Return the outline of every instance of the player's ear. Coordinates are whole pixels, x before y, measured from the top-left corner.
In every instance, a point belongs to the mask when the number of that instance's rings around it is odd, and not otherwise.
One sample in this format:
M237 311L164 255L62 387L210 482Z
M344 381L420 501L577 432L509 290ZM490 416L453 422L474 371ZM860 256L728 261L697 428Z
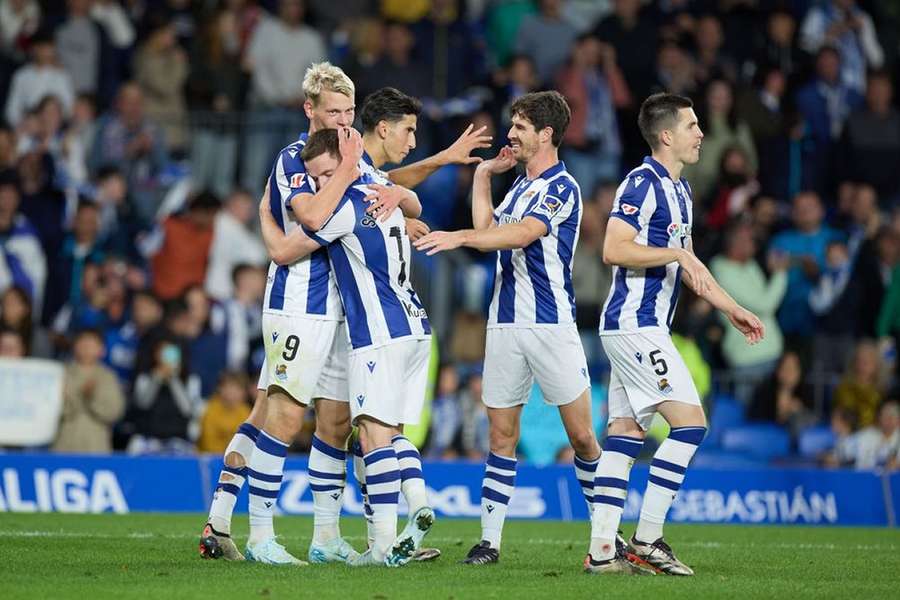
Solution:
M313 110L312 102L308 99L306 99L303 104L304 112L307 118L311 120L313 116L312 110Z
M663 129L659 135L659 140L663 145L668 146L672 145L672 134L671 130L667 129Z
M385 139L388 134L388 129L389 129L387 121L383 120L378 123L376 127L376 131L377 131L381 139Z
M542 129L540 133L540 138L539 138L541 142L550 142L552 138L553 134L553 129L549 126Z

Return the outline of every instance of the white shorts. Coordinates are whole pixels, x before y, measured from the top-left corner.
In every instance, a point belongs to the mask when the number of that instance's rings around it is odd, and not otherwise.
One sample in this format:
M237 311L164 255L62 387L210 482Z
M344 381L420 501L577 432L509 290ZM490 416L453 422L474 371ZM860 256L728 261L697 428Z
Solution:
M258 385L268 389L273 386L280 388L295 400L306 405L314 398L322 397L336 400L347 401L347 359L348 343L344 325L337 321L311 319L300 316L276 313L263 313L262 324L266 356Z
M371 349L361 350L349 355L349 383L351 415L354 423L361 416L367 416L388 425L417 424L420 419L427 388L431 347L431 339L410 339Z
M571 403L590 387L590 382L585 355L577 329L573 326L566 325L557 327L494 328L487 329L485 357L483 377L483 403L490 408L509 408L527 403L535 378L539 385L546 403L557 406Z
M673 344L670 335L662 330L609 335L601 335L601 341L611 364L611 371L608 397L609 421L618 418L630 418L635 420L643 430L648 430L658 404L667 401L676 401L700 406L701 402L692 378L682 358Z

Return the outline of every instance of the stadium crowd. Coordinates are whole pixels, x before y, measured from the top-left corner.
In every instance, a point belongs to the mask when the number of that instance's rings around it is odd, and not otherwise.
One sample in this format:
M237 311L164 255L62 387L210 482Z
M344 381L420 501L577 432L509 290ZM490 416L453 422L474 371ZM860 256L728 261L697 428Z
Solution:
M528 91L558 89L573 109L561 156L580 185L585 203L574 273L579 325L591 368L600 430L607 368L596 332L611 273L601 260L605 224L619 180L647 151L636 125L637 108L649 93L665 90L693 97L705 136L699 163L684 170L695 194L694 248L726 290L767 324L766 341L752 347L705 302L684 291L672 330L716 421L717 404L737 407L738 421L778 424L795 450L829 465L888 466L900 453L900 423L895 351L900 326L900 117L893 87L900 69L900 11L895 4L846 0L669 0L344 0L0 0L0 357L42 357L66 362L64 410L54 451L221 452L247 414L263 356L260 322L268 259L257 232L256 203L276 152L309 126L301 109L303 72L313 62L328 60L343 67L356 84L358 106L369 92L391 85L424 101L412 162L446 146L470 123L489 128L497 151L505 142L511 102ZM483 458L488 447L486 414L479 398L486 318L495 258L461 250L434 258L416 255L413 278L434 324L436 372L426 456ZM471 226L469 197L473 167L446 166L417 190L432 230ZM521 452L531 461L566 444L540 425L540 403L532 402L523 423ZM824 435L825 442L805 452L808 431ZM497 201L510 181L495 177ZM309 431L294 448L309 448Z

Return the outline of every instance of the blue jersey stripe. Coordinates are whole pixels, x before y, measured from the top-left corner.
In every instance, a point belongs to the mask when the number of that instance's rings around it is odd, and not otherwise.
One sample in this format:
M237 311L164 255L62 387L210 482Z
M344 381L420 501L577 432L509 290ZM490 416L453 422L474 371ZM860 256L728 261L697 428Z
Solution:
M366 202L354 202L357 219L353 234L358 238L363 252L365 263L373 276L377 293L389 334L392 339L411 335L412 331L404 308L391 287L388 256L383 233L378 227L368 227L361 224L365 215Z
M510 323L514 322L515 314L515 280L512 263L512 250L502 250L499 254L499 258L501 274L501 282L499 296L499 302L497 319L499 323Z
M536 322L543 324L555 324L559 322L555 298L550 283L544 260L543 246L539 238L524 248L527 271L534 290Z
M340 293L346 315L346 319L351 344L354 349L371 345L372 341L364 304L345 250L340 243L333 243L328 246L329 256L334 267Z
M671 328L671 326L674 315L676 309L679 296L682 267L678 266L675 278L675 285L673 286L673 290L666 322L667 327Z
M314 251L310 257L310 273L309 277L306 309L308 314L325 315L327 311L327 303L329 287L330 266L326 248L321 248L318 250Z
M624 267L618 267L614 281L614 287L611 299L604 317L604 330L619 330L619 320L623 306L628 294L628 288L626 279L627 271Z
M576 310L574 290L572 279L571 267L575 245L575 238L580 214L580 198L575 197L572 213L559 227L557 236L558 240L557 252L563 269L564 288L567 292L571 308L573 321L576 315Z
M270 294L268 308L278 310L283 310L285 301L285 292L287 280L289 272L289 267L285 265L279 265L276 271Z
M285 231L285 225L282 208L282 200L280 187L278 184L276 174L278 163L281 159L280 155L269 176L269 192L270 196L269 205L270 211L276 222L283 232Z
M659 325L656 313L657 298L663 286L667 271L665 266L646 268L645 273L645 283L640 306L637 311L637 321L638 327L650 327ZM667 198L660 182L655 180L653 183L657 204L648 224L648 233L647 246L660 248L668 246L669 239L667 229L672 220L672 216L668 205Z

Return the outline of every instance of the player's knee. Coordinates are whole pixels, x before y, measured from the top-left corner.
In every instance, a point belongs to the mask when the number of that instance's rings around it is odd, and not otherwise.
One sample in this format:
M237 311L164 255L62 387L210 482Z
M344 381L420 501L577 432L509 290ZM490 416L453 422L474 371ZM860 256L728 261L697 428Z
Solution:
M246 466L246 461L245 457L238 453L239 452L231 452L227 453L224 459L225 464L230 467L235 468L241 468Z
M518 441L519 431L517 424L504 424L502 425L495 425L491 427L490 438L490 443L492 451L501 453L505 456L509 456L513 452Z
M571 433L569 439L571 444L577 455L584 457L593 457L599 453L599 446L596 437L591 429L585 428Z

